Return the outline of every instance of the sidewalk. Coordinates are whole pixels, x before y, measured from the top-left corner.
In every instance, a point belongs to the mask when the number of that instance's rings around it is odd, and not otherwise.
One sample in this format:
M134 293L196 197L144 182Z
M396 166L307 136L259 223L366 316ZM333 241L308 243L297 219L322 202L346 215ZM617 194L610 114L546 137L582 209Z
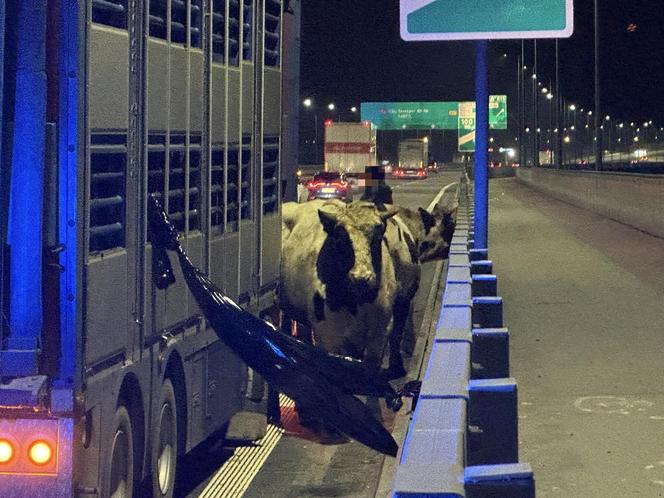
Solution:
M664 268L664 241L612 221L536 193L510 179L490 181L490 255L505 304L505 323L511 334L511 374L519 380L521 460L533 465L539 496L558 496L568 498L653 497L664 496Z

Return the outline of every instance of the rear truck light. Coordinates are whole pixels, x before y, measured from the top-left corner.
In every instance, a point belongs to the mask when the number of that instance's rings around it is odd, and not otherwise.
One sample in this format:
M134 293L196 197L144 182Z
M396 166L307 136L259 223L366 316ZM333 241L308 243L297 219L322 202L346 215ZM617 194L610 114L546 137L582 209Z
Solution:
M28 457L31 462L35 465L40 466L44 466L50 463L54 455L54 451L50 443L44 440L35 440L30 446L28 452Z
M15 449L13 443L6 439L0 439L0 465L6 464L10 463L13 459L15 454Z

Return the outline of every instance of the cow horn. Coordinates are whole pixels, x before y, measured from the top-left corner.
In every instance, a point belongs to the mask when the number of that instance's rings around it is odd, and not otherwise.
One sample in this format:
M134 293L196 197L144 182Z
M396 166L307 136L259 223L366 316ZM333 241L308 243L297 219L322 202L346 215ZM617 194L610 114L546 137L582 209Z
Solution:
M319 209L318 212L320 221L324 228L325 232L331 233L336 225L338 221L338 214L327 210Z

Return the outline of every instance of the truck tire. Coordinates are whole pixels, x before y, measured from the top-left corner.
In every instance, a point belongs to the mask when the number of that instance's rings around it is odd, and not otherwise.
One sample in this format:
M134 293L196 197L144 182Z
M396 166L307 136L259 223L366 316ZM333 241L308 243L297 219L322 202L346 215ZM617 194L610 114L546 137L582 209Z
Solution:
M108 473L106 481L106 492L101 495L112 498L132 498L133 494L134 480L134 438L130 416L125 406L119 406L114 416L112 426L111 434L110 455L108 467Z
M152 427L151 439L152 443L152 472L152 497L157 498L172 498L174 494L175 481L177 469L178 443L179 439L178 434L177 403L173 386L170 379L166 379L162 384L156 420Z

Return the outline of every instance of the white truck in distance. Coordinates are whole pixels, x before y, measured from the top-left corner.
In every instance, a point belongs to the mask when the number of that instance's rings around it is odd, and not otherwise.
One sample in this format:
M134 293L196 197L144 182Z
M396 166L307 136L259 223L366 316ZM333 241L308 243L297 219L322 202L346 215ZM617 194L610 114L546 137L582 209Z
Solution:
M359 123L337 123L330 121L325 121L325 156L324 171L337 171L349 176L356 176L365 171L365 166L376 165L376 131L374 125L367 121Z
M428 141L421 139L407 139L399 141L398 154L398 166L403 169L422 169L427 167L428 163Z

